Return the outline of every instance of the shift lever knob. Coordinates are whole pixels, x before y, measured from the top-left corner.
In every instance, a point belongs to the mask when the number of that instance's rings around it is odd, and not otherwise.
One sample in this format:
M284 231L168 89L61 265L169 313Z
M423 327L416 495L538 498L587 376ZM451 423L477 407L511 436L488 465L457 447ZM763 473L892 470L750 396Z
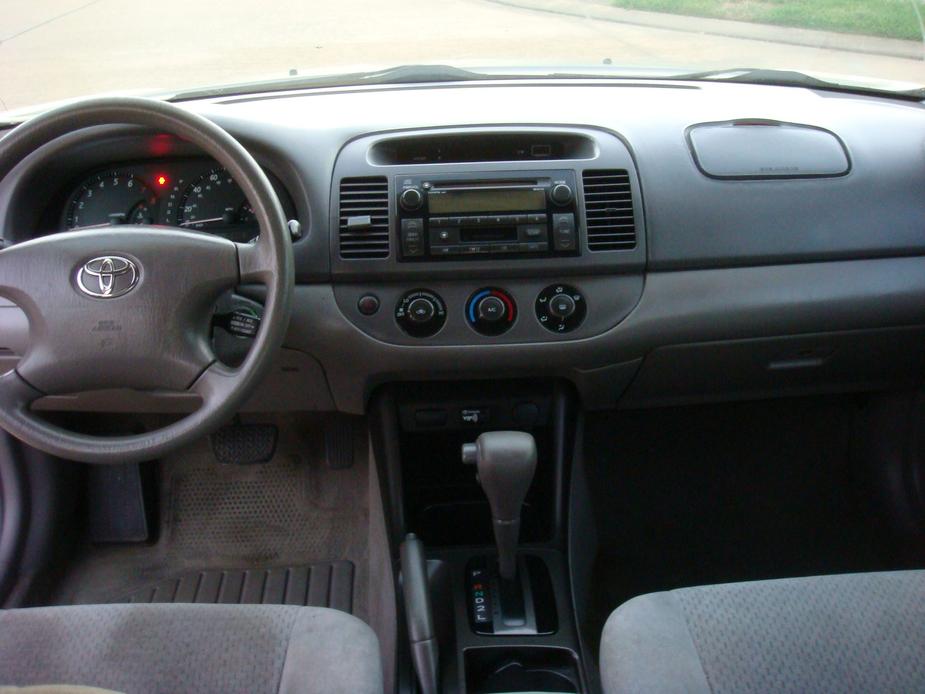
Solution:
M509 580L514 578L516 571L516 553L520 528L521 509L534 475L538 451L533 436L524 432L502 431L482 433L474 444L463 445L463 462L476 462L480 483L488 499L491 508L494 533L499 555L499 569L502 577Z

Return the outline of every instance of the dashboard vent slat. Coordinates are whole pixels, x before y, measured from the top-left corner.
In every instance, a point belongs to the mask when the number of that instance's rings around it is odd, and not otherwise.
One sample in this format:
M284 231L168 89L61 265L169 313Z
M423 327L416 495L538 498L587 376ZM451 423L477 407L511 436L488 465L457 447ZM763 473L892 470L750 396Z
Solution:
M593 251L633 250L636 246L636 230L633 210L630 178L626 170L588 170L583 172L583 185L588 249Z
M388 181L385 177L359 177L341 179L339 191L339 248L341 259L368 259L387 258L390 252ZM352 218L354 225L349 223Z

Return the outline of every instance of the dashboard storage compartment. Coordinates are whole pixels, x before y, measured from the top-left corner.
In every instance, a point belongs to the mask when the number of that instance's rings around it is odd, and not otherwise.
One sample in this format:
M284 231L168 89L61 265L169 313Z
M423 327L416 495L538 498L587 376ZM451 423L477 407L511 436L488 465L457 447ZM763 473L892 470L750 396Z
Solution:
M670 405L692 402L763 398L831 392L870 391L904 386L918 379L925 364L925 327L915 327L788 336L668 346L654 350L646 357L636 378L619 403L624 407Z
M688 130L688 139L697 167L707 176L722 179L763 179L843 176L849 172L850 164L846 150L838 137L829 131L815 127L764 120L750 120L695 125Z

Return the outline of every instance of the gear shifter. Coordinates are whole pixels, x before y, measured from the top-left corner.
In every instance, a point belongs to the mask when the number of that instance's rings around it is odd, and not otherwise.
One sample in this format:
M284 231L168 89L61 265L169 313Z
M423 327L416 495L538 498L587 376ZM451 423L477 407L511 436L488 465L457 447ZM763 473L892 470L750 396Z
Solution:
M499 573L504 580L511 581L515 578L517 565L516 557L521 521L521 509L534 475L537 458L536 444L532 435L523 432L500 431L482 433L474 443L464 444L462 450L463 463L476 463L480 483L488 499L491 508L493 527L499 558Z

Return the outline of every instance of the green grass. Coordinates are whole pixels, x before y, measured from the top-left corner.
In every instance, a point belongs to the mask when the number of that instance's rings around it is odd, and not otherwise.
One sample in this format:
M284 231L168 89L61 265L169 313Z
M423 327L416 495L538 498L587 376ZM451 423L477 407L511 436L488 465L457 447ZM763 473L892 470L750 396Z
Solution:
M611 0L617 6L625 8L786 26L922 41L920 27L912 2L918 2L920 10L925 16L924 0Z

